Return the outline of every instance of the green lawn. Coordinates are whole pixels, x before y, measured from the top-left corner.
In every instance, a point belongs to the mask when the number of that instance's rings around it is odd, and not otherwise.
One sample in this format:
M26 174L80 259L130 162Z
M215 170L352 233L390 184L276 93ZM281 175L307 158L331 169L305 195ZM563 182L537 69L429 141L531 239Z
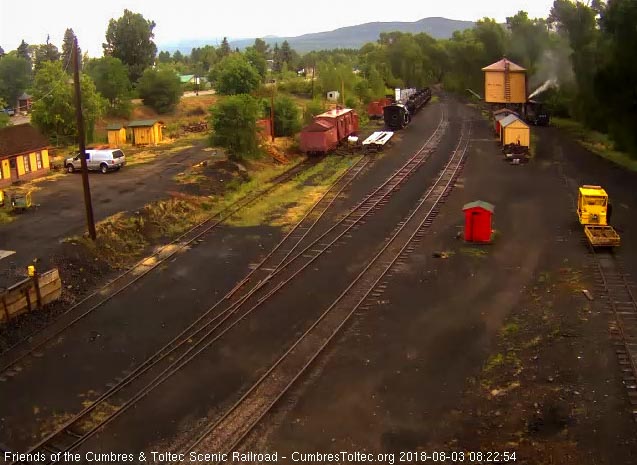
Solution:
M633 171L637 171L637 160L626 153L615 150L612 140L605 134L585 128L582 124L574 120L556 117L552 117L551 120L552 125L559 128L570 134L583 146L594 153L616 164Z

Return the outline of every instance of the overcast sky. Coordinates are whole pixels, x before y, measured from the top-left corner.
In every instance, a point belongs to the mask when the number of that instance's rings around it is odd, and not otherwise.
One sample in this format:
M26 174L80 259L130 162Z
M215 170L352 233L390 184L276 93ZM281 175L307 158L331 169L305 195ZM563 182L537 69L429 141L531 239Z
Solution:
M400 2L384 0L346 1L338 0L280 0L260 1L232 0L227 1L201 0L0 0L0 45L7 51L15 49L23 38L30 44L44 43L48 33L53 44L60 46L65 29L70 26L78 36L80 47L92 56L101 56L105 32L109 19L120 17L126 7L156 22L155 41L159 45L187 39L203 39L216 37L249 38L269 35L292 36L374 21L415 21L425 17L440 16L453 19L474 20L487 16L502 21L523 8L532 17L546 17L554 0L434 0L411 0Z

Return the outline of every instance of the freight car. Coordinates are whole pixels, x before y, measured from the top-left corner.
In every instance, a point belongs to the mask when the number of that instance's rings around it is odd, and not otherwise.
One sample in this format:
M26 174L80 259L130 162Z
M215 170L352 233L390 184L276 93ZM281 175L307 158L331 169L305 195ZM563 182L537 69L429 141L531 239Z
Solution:
M316 116L313 123L305 127L301 132L300 141L301 151L307 154L325 154L335 149L341 143L346 141L351 136L357 133L359 126L359 118L357 113L351 109L335 109Z
M407 99L406 105L411 114L417 113L426 103L430 101L432 95L430 88L424 88L417 91Z

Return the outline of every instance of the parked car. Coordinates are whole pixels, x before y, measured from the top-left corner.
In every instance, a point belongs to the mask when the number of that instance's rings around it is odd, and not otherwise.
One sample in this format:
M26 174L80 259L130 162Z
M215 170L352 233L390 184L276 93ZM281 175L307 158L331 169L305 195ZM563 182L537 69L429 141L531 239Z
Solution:
M105 174L109 171L118 170L126 164L124 153L119 149L107 149L105 150L86 150L86 157L87 165L89 170L100 171ZM65 162L65 167L68 173L72 173L76 170L81 170L81 164L80 153L74 157L67 158Z
M14 116L15 114L15 109L8 107L5 108L0 110L9 116Z

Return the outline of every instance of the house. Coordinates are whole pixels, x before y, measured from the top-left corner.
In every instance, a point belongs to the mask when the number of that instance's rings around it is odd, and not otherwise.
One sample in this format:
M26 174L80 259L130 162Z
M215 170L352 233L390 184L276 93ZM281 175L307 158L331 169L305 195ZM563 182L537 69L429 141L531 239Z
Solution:
M49 156L48 152L49 140L36 129L28 123L0 129L0 187L5 187L19 181L29 180L46 175L50 170Z
M188 84L196 84L196 79L194 74L190 74L186 75L179 75L181 84L185 85Z
M132 145L156 145L163 140L163 132L164 124L162 121L154 120L136 120L131 122L126 126L132 130Z
M126 129L124 125L115 123L117 124L111 124L107 126L108 144L112 147L118 147L122 145L126 144Z
M31 110L32 102L32 97L28 94L25 92L18 98L17 103L17 108L16 108L18 112L28 112Z

